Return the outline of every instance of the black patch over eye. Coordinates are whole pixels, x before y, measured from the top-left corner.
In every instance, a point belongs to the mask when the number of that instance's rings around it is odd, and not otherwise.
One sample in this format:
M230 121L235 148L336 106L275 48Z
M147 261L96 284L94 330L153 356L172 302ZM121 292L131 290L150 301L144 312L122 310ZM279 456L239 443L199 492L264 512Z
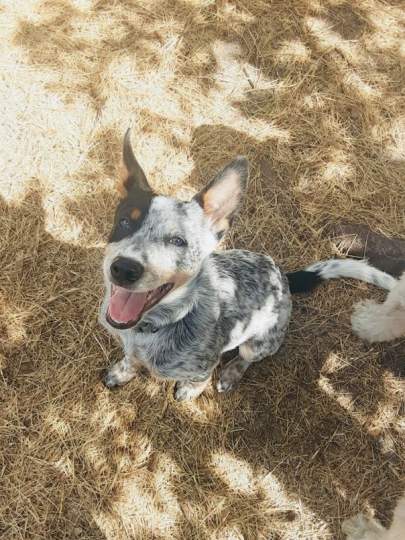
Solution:
M169 239L169 243L177 247L186 247L187 245L187 241L181 237L177 236L175 236L170 238Z
M130 226L130 220L127 218L125 217L119 220L119 224L121 228L128 229Z

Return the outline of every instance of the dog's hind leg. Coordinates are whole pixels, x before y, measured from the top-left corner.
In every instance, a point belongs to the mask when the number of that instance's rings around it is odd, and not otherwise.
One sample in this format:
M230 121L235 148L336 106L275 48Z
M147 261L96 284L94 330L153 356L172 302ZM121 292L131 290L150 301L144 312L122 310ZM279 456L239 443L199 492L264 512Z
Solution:
M130 381L137 373L139 368L139 364L134 358L130 358L126 355L122 360L113 365L105 374L103 378L103 382L106 387L111 389L112 388L123 385Z
M275 339L275 337L265 340L260 340L252 338L239 346L239 355L224 366L221 370L217 386L218 392L228 392L241 380L245 372L251 364L260 361L265 357L276 353L282 344L284 334Z
M238 356L229 362L221 369L219 379L217 383L217 388L218 392L227 392L231 390L242 378L246 370L250 366L251 362L243 357L241 352ZM240 349L244 346L242 345Z

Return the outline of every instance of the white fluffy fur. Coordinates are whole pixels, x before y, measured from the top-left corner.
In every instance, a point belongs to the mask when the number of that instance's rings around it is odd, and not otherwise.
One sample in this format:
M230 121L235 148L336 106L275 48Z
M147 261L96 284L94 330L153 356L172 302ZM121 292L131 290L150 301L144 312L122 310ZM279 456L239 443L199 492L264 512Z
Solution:
M391 526L388 530L382 527L376 520L368 518L361 514L347 520L343 523L342 528L343 532L347 535L347 540L404 540L405 536L405 495L399 501L395 509L393 519Z
M324 280L339 278L351 278L360 280L390 291L384 303L380 304L372 300L364 300L355 305L354 312L351 319L353 331L361 338L370 342L377 342L388 341L405 336L405 272L399 280L390 275L369 265L366 260L358 260L344 259L340 260L333 259L314 263L307 267L306 271L315 272Z
M379 342L386 341L405 336L405 272L399 281L395 281L395 285L390 291L384 303L380 304L373 300L368 299L360 302L356 305L351 319L353 331L361 338L370 342ZM405 540L405 529L403 537Z

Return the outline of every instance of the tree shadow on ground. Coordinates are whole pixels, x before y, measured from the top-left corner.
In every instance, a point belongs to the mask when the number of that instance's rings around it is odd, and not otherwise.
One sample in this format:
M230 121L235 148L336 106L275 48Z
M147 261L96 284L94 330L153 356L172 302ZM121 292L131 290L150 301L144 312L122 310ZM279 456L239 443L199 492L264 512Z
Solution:
M194 404L175 404L170 385L140 377L116 393L110 393L99 383L100 370L120 357L120 350L97 325L97 307L101 297L100 251L61 243L47 233L40 193L33 193L19 207L1 203L4 283L0 284L2 317L2 394L5 435L2 439L5 468L1 506L4 538L45 536L51 538L167 538L169 533L175 538L205 539L234 525L247 538L284 538L284 531L300 531L299 501L331 529L330 538L341 538L340 520L370 505L386 521L400 491L404 468L402 443L395 425L379 420L385 411L402 413L396 388L401 343L368 348L350 334L348 315L354 296L343 284L330 285L310 298L296 299L291 331L280 354L252 368L232 396L217 396L211 389ZM224 125L202 125L194 131L191 152L195 167L187 182L196 188L238 151L252 158L252 177L246 207L233 232L230 245L268 252L288 270L316 258L322 221L333 221L341 210L367 219L359 202L375 197L375 186L391 198L402 166L383 154L384 141L371 138L373 123L390 120L390 102L400 83L399 62L392 62L390 76L367 82L381 92L380 98L366 96L346 82L344 69L360 76L365 68L361 53L356 60L351 41L381 33L360 6L325 3L322 12L308 2L256 2L259 10L253 18L235 1L228 19L217 15L217 5L200 9L179 1L158 3L162 13L173 13L173 27L160 28L161 19L150 10L136 20L138 1L94 2L94 18L65 1L44 2L40 22L22 21L15 38L33 65L46 66L58 76L52 89L70 100L84 95L100 113L111 90L105 83L110 65L128 54L145 71L161 58L160 49L180 29L179 54L188 57L179 74L197 82L206 94L216 87L218 63L211 46L215 39L240 43L243 58L266 79L276 82L273 89L262 88L252 79L253 88L232 104L243 117L277 123L287 136L260 139ZM113 197L89 176L96 194L66 202L66 210L83 224L83 239L105 238ZM97 161L102 175L114 175L120 138L112 126L99 133L89 159ZM382 166L392 173L393 185L380 187L378 176ZM324 23L333 27L335 44L321 41ZM358 187L366 175L375 182L362 198ZM375 49L376 74L383 70L381 50ZM351 167L347 178L339 175L335 164ZM394 38L386 53L394 54L399 42ZM277 482L288 495L287 501L274 495L280 491ZM346 197L348 205L336 204L336 197ZM312 16L312 27L304 27L303 19ZM331 164L332 172L322 169L325 162ZM91 24L102 26L92 35Z

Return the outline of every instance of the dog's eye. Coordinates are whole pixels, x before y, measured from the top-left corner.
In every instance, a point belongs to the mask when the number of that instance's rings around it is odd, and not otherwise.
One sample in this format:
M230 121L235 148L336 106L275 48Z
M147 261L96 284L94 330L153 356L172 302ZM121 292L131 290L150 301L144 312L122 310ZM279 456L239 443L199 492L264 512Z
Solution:
M171 244L177 247L183 247L187 246L187 241L184 239L178 236L177 236L169 238L169 241Z
M120 219L119 224L121 228L128 229L130 227L130 223L129 219L125 217L125 218Z

